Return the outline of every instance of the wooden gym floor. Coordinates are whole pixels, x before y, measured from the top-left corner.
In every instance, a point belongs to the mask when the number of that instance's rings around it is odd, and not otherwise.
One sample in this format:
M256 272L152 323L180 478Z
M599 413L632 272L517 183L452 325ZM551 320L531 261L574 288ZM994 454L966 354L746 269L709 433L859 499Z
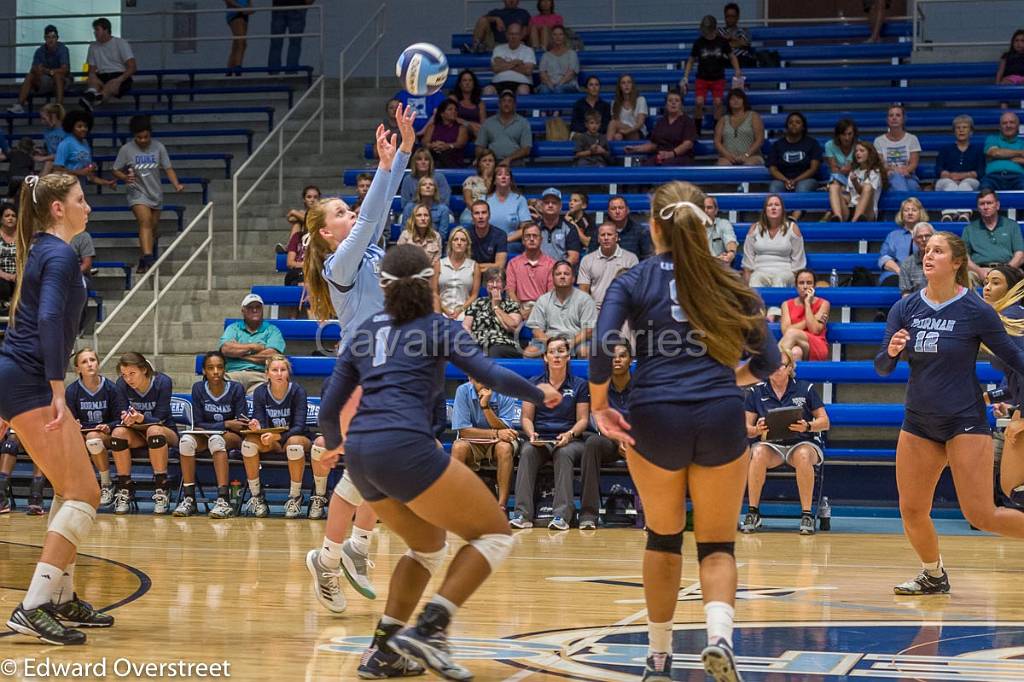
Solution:
M86 647L52 648L21 636L0 636L0 678L23 679L26 659L85 663L107 661L109 677L118 657L137 664L153 662L230 663L231 680L354 680L359 658L384 601L368 602L347 589L347 613L332 617L313 600L303 556L320 542L323 524L309 521L179 519L101 514L79 561L76 580L81 596L99 607L114 606L115 628L89 631ZM1024 679L1024 544L967 532L941 539L953 589L952 595L921 598L894 597L891 586L916 574L917 561L894 521L886 534L842 533L857 520L835 519L832 532L802 538L789 528L736 538L741 580L735 643L747 681L860 679L993 681ZM645 619L639 573L644 534L631 528L557 533L535 529L521 532L513 556L458 615L451 634L480 680L638 680L645 653ZM0 615L6 616L21 598L31 576L46 519L14 513L0 518ZM704 640L692 534L687 534L675 639L675 680L704 680L696 655ZM374 583L383 594L391 568L404 551L401 541L382 528L373 542ZM20 668L11 676L8 659Z

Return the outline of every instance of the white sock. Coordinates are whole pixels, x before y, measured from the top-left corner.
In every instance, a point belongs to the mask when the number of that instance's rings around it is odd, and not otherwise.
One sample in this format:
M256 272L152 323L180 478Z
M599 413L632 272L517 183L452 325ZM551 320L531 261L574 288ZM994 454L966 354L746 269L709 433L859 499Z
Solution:
M732 647L732 639L734 612L734 607L724 602L715 601L704 604L704 608L706 619L708 642L713 642L719 639L723 639Z
M258 496L261 491L261 486L259 478L254 479L248 479L248 484L250 491L253 496Z
M302 481L290 481L289 497L299 497L301 494Z
M102 487L110 487L112 483L110 474L109 470L99 472L100 480Z
M314 484L314 490L316 495L325 496L326 494L328 476L313 476Z
M661 623L656 623L648 620L648 635L649 641L648 654L661 653L672 653L672 641L673 625L672 621Z
M64 604L71 601L74 595L74 585L73 581L74 577L75 563L70 563L65 569L61 579L59 589L50 597L53 603L59 605Z
M458 609L458 607L453 603L439 594L435 594L430 600L430 603L436 604L444 608L448 613L450 617L454 616Z
M323 542L319 559L322 566L326 568L335 569L340 566L341 558L341 551L342 543L334 542L325 536Z
M36 564L34 573L27 592L22 602L23 609L30 610L51 602L51 595L60 587L63 571L57 567L50 564L40 562Z
M350 540L352 547L361 554L367 555L370 548L370 538L372 533L372 529L368 531L353 525Z
M922 568L932 577L941 577L943 573L943 566L941 556L941 554L936 562L922 562Z

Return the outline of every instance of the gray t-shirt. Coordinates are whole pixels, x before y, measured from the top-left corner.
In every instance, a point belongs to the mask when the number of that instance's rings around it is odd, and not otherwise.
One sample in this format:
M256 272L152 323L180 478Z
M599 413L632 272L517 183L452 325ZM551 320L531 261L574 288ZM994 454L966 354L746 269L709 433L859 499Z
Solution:
M115 163L116 170L126 171L126 166L133 166L135 174L135 183L127 186L127 196L130 205L142 204L154 208L161 208L163 196L160 169L170 168L171 164L165 147L158 140L152 140L146 150L141 149L133 139L120 148Z
M128 42L119 37L113 37L105 43L94 42L89 45L87 56L87 62L92 70L100 74L113 73L118 73L126 71L128 59L134 59L134 55Z
M570 71L576 74L580 71L579 63L577 54L575 50L569 49L559 56L547 50L541 58L539 67L541 72L545 72L554 83L560 82L567 76Z
M72 237L70 245L80 262L87 257L95 257L96 251L91 236L88 232L84 231Z

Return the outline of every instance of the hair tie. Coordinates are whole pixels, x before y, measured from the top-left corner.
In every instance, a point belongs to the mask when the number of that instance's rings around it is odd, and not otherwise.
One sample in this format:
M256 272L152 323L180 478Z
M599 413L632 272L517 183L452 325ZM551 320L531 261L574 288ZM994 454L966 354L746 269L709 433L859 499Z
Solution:
M704 225L709 226L713 224L712 220L702 208L691 202L687 201L680 201L666 206L660 211L659 215L662 220L669 220L673 219L675 212L680 208L687 208L693 211L697 217Z
M301 245L304 249L308 248L311 240L311 236L307 231L300 240Z
M402 279L406 279L408 278L429 281L434 275L434 271L432 267L425 268L419 272L405 277L399 277L383 271L380 274L381 286L386 287L393 282Z
M32 188L32 199L33 203L36 203L36 188L38 184L40 177L37 175L30 175L25 178L23 182L27 185Z

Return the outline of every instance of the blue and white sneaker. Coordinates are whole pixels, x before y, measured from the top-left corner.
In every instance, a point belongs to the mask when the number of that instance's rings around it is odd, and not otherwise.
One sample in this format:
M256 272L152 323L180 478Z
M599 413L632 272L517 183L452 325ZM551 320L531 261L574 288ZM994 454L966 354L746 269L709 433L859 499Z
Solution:
M522 513L518 512L513 512L510 517L509 524L513 529L525 529L534 527L532 521L526 519Z
M719 638L716 642L710 643L702 650L701 659L706 673L717 682L743 682L736 666L735 656L731 646L725 639Z
M672 653L654 653L647 657L644 673L642 679L643 682L671 682L672 658Z
M390 646L402 655L421 664L434 673L446 680L464 681L473 679L473 673L455 662L451 656L446 634L444 630L438 630L430 634L424 634L416 627L407 627L395 634L389 642Z
M358 676L362 679L382 679L417 676L425 674L425 668L418 663L405 657L394 651L371 645L364 653L357 671Z

